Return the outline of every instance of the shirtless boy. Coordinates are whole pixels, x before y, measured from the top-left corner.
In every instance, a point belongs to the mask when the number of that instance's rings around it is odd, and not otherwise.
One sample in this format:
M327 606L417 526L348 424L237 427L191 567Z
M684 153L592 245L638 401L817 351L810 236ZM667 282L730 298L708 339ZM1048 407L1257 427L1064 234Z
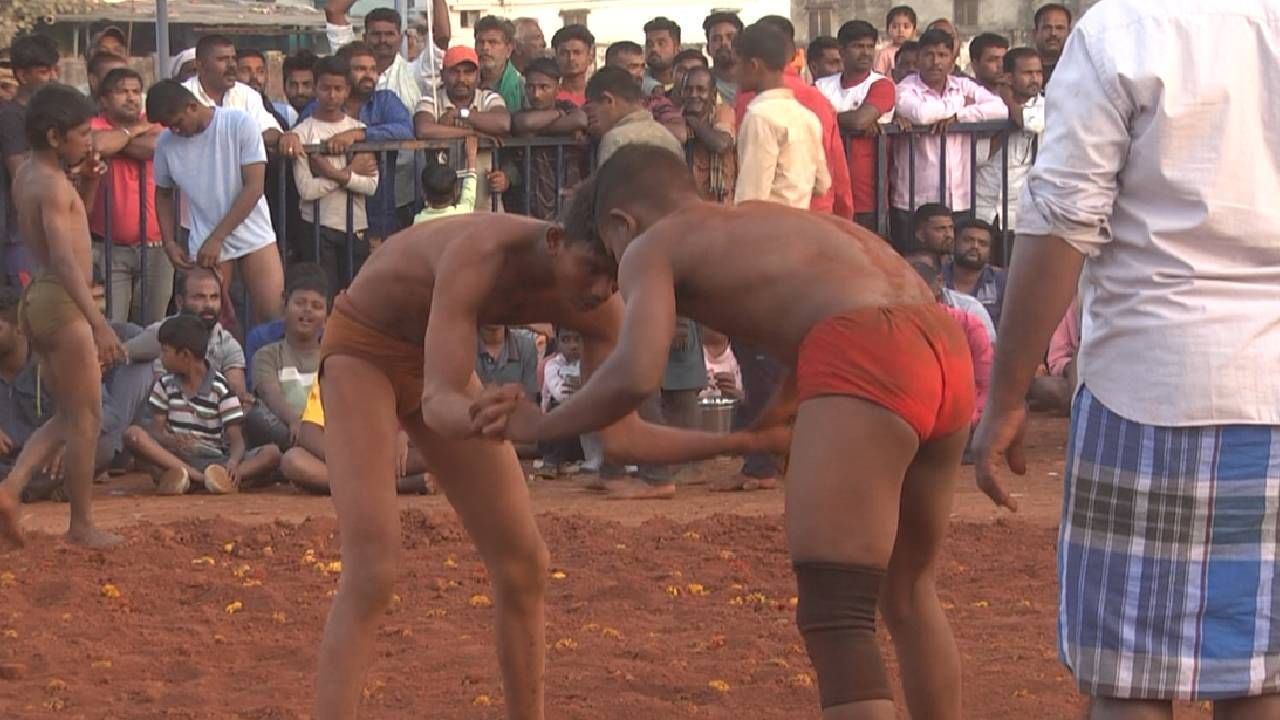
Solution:
M568 236L597 232L611 255L620 260L619 281L626 308L619 346L580 389L560 407L543 416L507 388L490 388L473 409L473 427L520 443L567 437L612 424L658 388L677 314L760 346L793 369L758 424L784 423L796 412L785 501L788 542L799 588L798 625L817 673L824 718L894 718L895 710L874 634L877 602L895 641L911 717L944 720L960 717L960 658L935 590L935 566L974 406L972 368L965 338L908 265L881 239L845 220L755 201L731 208L700 201L683 161L661 150L634 145L620 150L599 172L594 183L594 226L565 225Z
M508 718L537 720L543 717L544 594L548 556L531 511L524 475L511 444L478 438L471 428L470 408L482 387L474 372L477 325L551 323L583 334L585 363L599 362L615 341L623 311L615 290L616 266L599 244L565 236L557 225L511 215L466 215L417 225L389 239L368 261L347 291L336 299L321 346L321 395L326 414L326 462L341 532L343 574L322 643L316 695L316 717L320 720L353 719L374 647L374 632L391 597L401 533L395 490L394 444L401 427L421 453L479 550L494 588L499 655ZM603 433L616 462L680 462L722 453L759 451L762 436L688 433L648 425L626 415L627 447L613 446L614 428Z
M67 169L88 162L93 166L82 192L91 196L97 163L92 154L90 120L95 113L85 96L67 86L51 84L38 91L28 105L25 130L31 152L14 177L13 192L20 230L40 269L24 293L18 317L33 349L37 352L56 405L55 415L31 436L0 488L0 529L13 543L22 544L18 501L26 484L64 445L63 470L71 513L67 541L101 548L119 543L120 537L95 528L91 511L94 454L101 424L101 367L124 359L123 347L92 297L91 240L83 198L68 179Z

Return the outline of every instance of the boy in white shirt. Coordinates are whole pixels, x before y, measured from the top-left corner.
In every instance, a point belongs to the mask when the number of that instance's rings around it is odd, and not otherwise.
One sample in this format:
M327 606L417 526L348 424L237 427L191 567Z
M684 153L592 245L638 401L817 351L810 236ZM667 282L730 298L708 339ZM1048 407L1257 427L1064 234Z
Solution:
M543 372L542 405L544 411L549 411L565 401L582 385L581 361L582 337L578 332L564 328L558 328L556 338L556 348L558 352L547 359ZM583 455L586 467L599 469L602 457L602 446L598 439L591 436L582 437L544 443L541 445L545 475L551 477L576 472L577 468L569 463L575 458Z
M312 154L295 159L294 174L300 198L300 213L304 222L300 240L302 258L319 263L327 273L331 295L346 285L369 255L364 233L368 226L364 198L374 193L378 185L377 161L370 153L355 154L349 162L343 154ZM364 128L363 123L347 114L345 107L351 88L350 74L347 60L340 56L321 58L314 67L316 111L296 127L295 131L306 145L325 145L332 138L354 129ZM350 256L347 251L347 194L352 196L351 228L354 251Z
M741 401L744 397L741 368L732 349L729 338L724 334L705 325L701 325L701 336L708 379L707 386L700 394L700 398L733 398Z

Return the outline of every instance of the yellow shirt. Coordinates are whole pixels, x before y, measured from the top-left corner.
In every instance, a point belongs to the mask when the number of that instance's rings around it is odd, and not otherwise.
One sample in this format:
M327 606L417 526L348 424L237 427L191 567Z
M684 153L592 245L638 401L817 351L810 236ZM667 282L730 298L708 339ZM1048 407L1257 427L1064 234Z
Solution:
M303 422L311 423L323 429L325 423L324 414L320 393L320 383L318 378L311 386L301 418Z

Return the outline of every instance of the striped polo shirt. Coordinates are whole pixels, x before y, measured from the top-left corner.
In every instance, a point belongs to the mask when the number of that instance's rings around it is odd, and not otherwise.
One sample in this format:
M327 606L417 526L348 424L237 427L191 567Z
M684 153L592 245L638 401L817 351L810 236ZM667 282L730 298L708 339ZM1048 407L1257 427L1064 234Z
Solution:
M183 388L181 379L172 373L166 373L155 382L148 402L155 412L166 414L168 427L171 433L193 435L201 444L214 448L225 449L224 426L243 421L244 413L238 397L233 393L225 376L221 373L208 367L206 361L206 373L200 386L194 394L188 396Z

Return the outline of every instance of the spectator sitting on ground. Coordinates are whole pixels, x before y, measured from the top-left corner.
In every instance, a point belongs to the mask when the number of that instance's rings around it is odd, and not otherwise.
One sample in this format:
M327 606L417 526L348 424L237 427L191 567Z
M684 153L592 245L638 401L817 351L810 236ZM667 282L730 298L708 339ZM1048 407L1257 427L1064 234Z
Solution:
M249 414L246 431L249 441L255 444L271 443L285 451L296 441L307 396L318 375L320 359L320 343L328 310L329 288L325 271L315 263L300 263L290 268L286 283L284 322L285 335L282 340L264 346L256 354L252 363L254 392L260 401L261 412Z
M986 309L998 330L1007 279L1005 269L992 266L989 262L996 235L995 230L989 223L979 219L962 221L954 243L953 262L943 265L942 272L946 287L976 298Z
M896 54L895 66L892 72L892 78L895 83L900 83L907 77L916 74L918 70L919 44L915 41L907 41L899 48Z
M811 41L806 49L806 61L810 76L815 85L823 78L839 75L844 69L839 44L835 38L828 36L819 36Z
M594 60L595 37L583 24L566 25L555 32L552 38L552 47L561 72L560 88L556 99L567 100L580 107L586 104L587 77Z
M224 376L212 368L205 358L209 343L209 331L199 318L187 314L165 320L158 331L166 373L155 382L149 402L152 410L151 428L132 425L124 434L124 444L140 462L153 467L159 495L182 495L196 482L213 494L228 494L270 475L278 465L281 453L273 444L247 450L243 431L244 411Z
M941 273L943 267L950 264L954 249L954 219L950 210L944 206L934 203L921 206L914 215L914 236L913 249L904 256L909 262L922 261ZM975 297L944 287L943 292L949 305L974 314L987 327L990 340L994 345L996 339L995 325L985 307Z
M507 208L524 211L529 216L544 220L554 219L559 212L562 193L574 187L590 172L587 153L577 146L516 148L507 156L513 161L505 167L512 185L504 202ZM588 123L585 112L571 101L557 98L560 81L560 67L552 58L537 58L525 66L526 110L515 114L512 119L513 133L520 136L569 136L578 139L585 139ZM530 154L529 167L531 178L524 178L524 153Z
M1028 396L1031 409L1050 412L1062 416L1069 415L1077 384L1077 373L1076 360L1081 341L1081 310L1078 297L1072 303L1051 338L1045 364L1032 382Z
M898 6L889 10L886 16L886 22L885 29L888 42L878 50L874 61L873 70L881 75L891 75L895 73L897 60L902 49L914 37L917 24L917 17L915 12L910 6Z
M233 335L219 323L222 304L221 286L213 272L204 268L194 268L179 276L177 292L179 315L190 315L196 317L203 323L210 335L206 357L212 369L224 376L242 405L252 404L253 400L246 383L246 362L243 348ZM135 363L155 361L154 370L157 377L164 372L161 361L162 347L158 337L163 321L157 321L124 343L129 361Z
M947 301L941 273L933 266L926 262L912 262L912 266L930 287L938 303L942 305L949 315L958 322L966 338L972 359L976 396L976 403L971 424L976 425L981 417L989 386L994 354L994 347L980 319L971 313L956 308Z
M707 369L707 387L699 393L701 398L730 398L741 400L745 397L743 390L742 371L727 336L705 325L700 326L704 359Z
M544 413L562 404L582 385L581 357L582 349L582 337L578 332L564 328L558 328L556 338L556 353L547 358L543 371L542 406ZM601 466L602 447L597 443L588 442L585 436L540 443L543 465L540 476L547 477L574 474L580 469L573 461L584 460L584 465L596 470Z
M295 444L281 458L280 473L286 480L304 492L327 495L331 492L325 460L325 440L324 435L325 419L318 381L310 387ZM401 494L433 494L434 485L423 458L416 448L409 444L407 435L399 430L398 437L396 471L397 492Z
M294 161L293 174L299 193L302 224L300 236L303 259L320 263L326 274L331 295L346 286L367 258L369 251L363 236L368 227L365 199L376 192L379 183L378 162L371 153L355 153L348 162L347 155L322 150L298 158ZM298 125L296 132L307 145L323 145L333 138L355 130L364 130L364 124L347 114L345 108L351 89L348 61L339 56L320 59L313 68L316 85L316 106L312 114Z
M476 173L478 138L472 135L464 140L466 169L460 173L455 171L449 165L433 162L423 168L421 182L424 194L424 208L415 218L415 224L460 214L475 212L477 179Z

